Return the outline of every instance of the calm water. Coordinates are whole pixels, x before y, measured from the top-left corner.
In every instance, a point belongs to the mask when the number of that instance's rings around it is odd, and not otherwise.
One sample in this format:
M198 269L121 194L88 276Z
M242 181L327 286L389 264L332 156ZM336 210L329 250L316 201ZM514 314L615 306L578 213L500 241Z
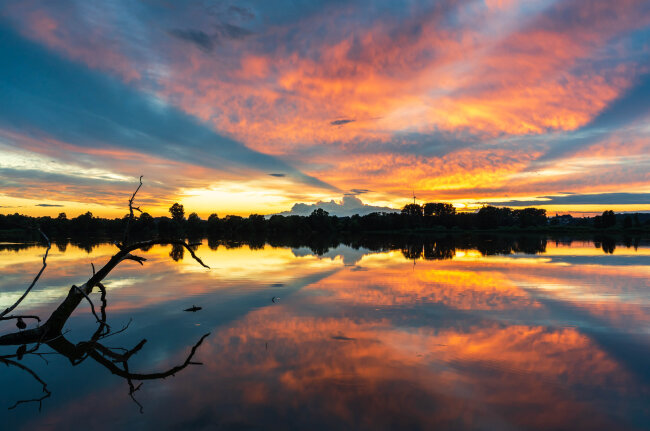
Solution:
M306 248L210 248L205 242L196 251L212 269L206 271L188 256L171 260L169 246L149 249L145 266L126 261L106 278L108 322L115 333L131 321L127 329L100 341L104 347L131 349L144 339L148 342L127 362L130 373L159 373L184 363L192 348L206 332L210 334L197 349L192 363L169 378L147 380L130 398L128 381L89 355L74 364L61 354L27 355L20 362L44 380L52 396L43 400L40 414L38 402L23 403L8 411L18 401L42 397L41 384L28 372L15 366L0 366L0 416L3 429L328 429L469 429L486 430L537 429L650 429L650 245L610 247L586 241L561 244L549 241L544 252L484 255L485 247L419 253L416 249L378 252L341 246L318 257ZM19 311L47 317L63 299L72 284L81 284L91 275L91 262L101 266L117 249L105 243L88 252L69 244L64 250L53 246L44 275ZM16 247L0 244L0 306L5 307L18 298L40 266L43 246ZM84 302L67 323L64 338L74 344L89 340L98 325ZM13 322L0 322L0 334L16 330ZM17 346L0 347L0 355L15 353ZM194 304L203 308L195 313L182 311ZM43 344L36 353L53 352ZM99 293L92 294L95 304L100 306Z

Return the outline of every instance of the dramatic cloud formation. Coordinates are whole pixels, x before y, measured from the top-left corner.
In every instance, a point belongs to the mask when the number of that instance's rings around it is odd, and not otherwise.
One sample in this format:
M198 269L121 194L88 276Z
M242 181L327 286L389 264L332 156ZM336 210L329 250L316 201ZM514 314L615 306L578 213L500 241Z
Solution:
M472 207L484 202L542 201L568 207L579 202L538 199L543 196L559 196L558 190L591 196L589 209L602 209L614 193L650 193L650 43L650 3L644 0L546 0L508 1L482 0L325 2L263 1L200 3L62 1L27 0L0 5L0 48L7 64L0 71L0 156L0 179L5 199L16 207L44 197L69 207L90 201L102 208L116 203L140 173L150 179L147 201L160 208L174 200L194 196L204 214L212 207L228 212L226 203L214 200L242 200L235 211L274 213L297 202L328 201L341 195L341 190L367 189L362 198L371 205L397 208L405 204L413 189L422 200L443 200ZM54 160L62 169L39 176L43 160ZM650 209L646 200L620 203L618 209Z
M279 215L300 215L304 216L309 215L315 210L320 208L326 211L331 215L342 216L350 216L356 214L364 215L376 212L395 212L396 210L392 208L367 205L362 202L361 199L351 195L345 195L339 203L333 200L326 202L320 201L314 204L296 203L290 211L283 212Z

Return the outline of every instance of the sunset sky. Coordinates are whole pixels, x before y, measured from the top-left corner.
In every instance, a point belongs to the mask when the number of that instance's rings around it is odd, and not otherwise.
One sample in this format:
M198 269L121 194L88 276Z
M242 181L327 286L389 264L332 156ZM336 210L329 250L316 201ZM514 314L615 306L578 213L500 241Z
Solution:
M121 216L141 174L144 178L140 207L154 215L163 215L175 200L200 214L268 214L290 210L294 204L330 201L398 208L412 200L453 202L459 209L477 208L484 204L543 207L551 212L650 211L650 0L490 0L392 1L294 0L177 2L169 0L75 1L7 1L0 3L0 212L55 216L64 210L70 217L89 210L100 216Z

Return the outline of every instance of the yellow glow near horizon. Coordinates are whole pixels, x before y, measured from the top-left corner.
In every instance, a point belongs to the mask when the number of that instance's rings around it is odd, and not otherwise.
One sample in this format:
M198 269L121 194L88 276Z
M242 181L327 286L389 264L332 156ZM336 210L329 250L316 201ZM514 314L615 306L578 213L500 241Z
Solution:
M252 214L268 215L291 210L292 206L297 203L314 204L320 201L341 203L343 198L340 194L328 192L306 186L296 194L297 185L289 180L281 178L264 181L239 182L231 181L219 183L207 188L182 189L173 196L163 198L154 203L139 204L142 210L154 216L169 216L168 209L175 202L183 204L187 215L193 212L198 213L200 217L205 219L214 212L221 217L228 215L236 215L246 217ZM486 198L440 199L418 199L417 203L423 205L427 202L447 202L452 204L458 212L474 212L484 205L507 206L514 209L528 207L545 209L549 217L557 214L570 214L577 217L599 215L605 210L612 210L616 212L650 212L650 204L635 205L631 204L552 204L550 199L543 199L533 196L495 196ZM126 196L114 205L106 205L101 203L83 202L83 196L78 196L79 200L32 199L9 196L0 194L0 214L10 214L17 213L33 216L48 216L55 217L63 211L70 219L88 211L99 217L111 218L122 217L127 213ZM371 192L356 196L366 205L392 208L398 211L413 200L406 197ZM522 206L517 203L524 201L534 201L540 199L537 204ZM510 205L502 205L510 200Z
M271 214L289 210L297 201L289 195L286 190L282 188L283 184L278 184L278 188L271 188L263 186L233 183L221 184L218 188L182 190L178 197L178 201L184 205L186 213L197 212L201 217L206 218L212 213L216 213L221 217L227 215L247 216L251 214ZM316 193L308 193L311 199L319 200L327 198L327 195Z

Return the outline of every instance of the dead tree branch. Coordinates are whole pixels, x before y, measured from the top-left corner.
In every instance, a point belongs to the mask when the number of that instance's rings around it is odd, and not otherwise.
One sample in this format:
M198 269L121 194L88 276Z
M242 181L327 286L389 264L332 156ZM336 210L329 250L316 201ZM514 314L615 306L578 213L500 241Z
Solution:
M5 320L9 320L21 318L22 319L34 319L38 321L39 322L41 321L40 317L35 315L12 315L8 316L0 317L0 321Z
M146 259L131 253L137 250L145 250L154 245L175 245L187 249L191 256L203 267L210 269L195 253L196 244L191 244L179 239L154 239L130 243L129 238L130 224L133 218L133 210L142 211L133 205L135 197L143 184L140 176L140 183L129 201L129 219L125 230L123 242L116 244L119 249L98 271L92 263L92 276L81 286L72 285L66 297L52 313L43 325L37 327L0 336L0 346L19 345L16 354L0 356L0 363L17 367L28 373L41 384L44 395L40 398L18 401L11 409L23 403L39 402L39 412L43 401L51 395L45 382L31 369L9 358L21 359L25 354L42 355L36 351L41 344L46 344L56 352L68 358L73 366L78 364L90 357L114 374L127 380L129 387L129 394L142 410L142 406L135 398L134 393L139 390L142 384L134 385L133 381L162 379L174 375L188 366L201 364L192 360L198 348L209 334L204 334L193 347L183 363L166 371L146 374L140 373L133 373L129 370L128 361L144 347L145 339L129 350L103 346L99 341L122 332L127 329L130 323L120 330L112 332L106 321L106 289L102 282L116 266L125 260L132 260L143 266ZM63 327L84 298L90 303L91 311L99 326L89 341L73 344L64 337ZM51 246L49 238L39 229L47 244L42 267L30 285L17 301L0 314L0 320L31 318L41 321L38 316L29 316L7 315L17 307L30 292L47 266L46 262ZM89 296L95 286L101 291L100 317L97 313L93 303ZM32 349L26 349L27 344L36 344Z
M124 246L128 243L130 230L130 225L134 217L134 209L142 213L141 209L138 207L134 207L133 204L136 195L142 186L142 180L143 176L140 176L139 180L139 184L134 192L128 202L129 210L129 217L127 220L127 222L122 243L122 246Z
M40 277L44 271L47 265L46 261L51 247L51 243L48 237L39 228L38 230L47 243L47 248L42 260L43 260L43 264L41 268L30 285L25 291L21 297L11 306L7 308L2 312L0 314L0 318L5 316L14 310L25 298L30 292L37 282Z
M13 405L8 408L10 410L15 409L19 404L34 402L38 402L39 406L39 412L41 411L42 405L43 400L51 396L51 391L47 390L47 385L34 371L18 362L8 359L0 358L0 363L3 363L8 366L14 366L26 372L32 376L37 382L41 384L42 388L43 396L39 398L30 399L26 400L19 400Z
M108 324L98 316L95 310L94 304L93 303L89 296L85 293L78 287L74 284L72 287L77 289L85 298L88 302L90 304L91 312L96 319L99 324L101 325L108 326Z

